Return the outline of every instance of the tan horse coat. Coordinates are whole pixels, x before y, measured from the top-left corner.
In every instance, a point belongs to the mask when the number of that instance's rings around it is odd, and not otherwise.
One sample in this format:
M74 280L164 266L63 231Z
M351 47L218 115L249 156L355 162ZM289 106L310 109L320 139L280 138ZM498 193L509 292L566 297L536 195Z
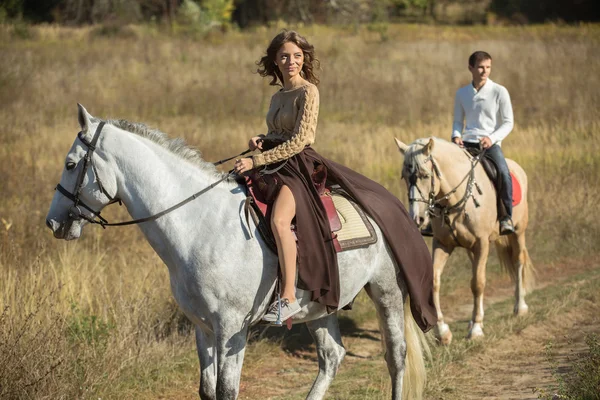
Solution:
M445 321L440 304L441 275L448 258L456 247L466 248L472 262L473 275L471 282L474 303L468 338L483 336L483 297L486 281L486 266L491 242L495 243L500 260L515 282L515 315L524 315L528 309L524 297L533 280L533 269L525 243L525 232L528 224L527 177L523 169L513 160L507 159L508 166L520 183L522 190L522 201L513 208L513 221L516 233L506 236L499 236L499 225L497 216L495 188L479 163L473 169L473 179L469 179L473 159L459 146L438 138L417 139L409 146L396 139L396 143L404 157L402 176L407 183L409 191L409 213L420 228L425 226L431 219L434 237L432 244L434 271L434 301L438 316L435 333L443 344L450 344L453 335ZM410 183L411 174L415 176L414 185ZM446 216L442 215L445 206L449 211ZM428 203L436 206L429 211ZM459 203L459 208L452 208Z

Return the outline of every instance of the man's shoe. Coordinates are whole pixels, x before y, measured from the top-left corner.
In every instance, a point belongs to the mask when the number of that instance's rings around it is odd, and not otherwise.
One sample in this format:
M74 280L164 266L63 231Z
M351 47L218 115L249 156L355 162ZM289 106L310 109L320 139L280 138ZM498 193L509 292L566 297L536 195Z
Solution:
M420 232L422 236L431 237L433 237L433 232L431 222L429 222Z
M292 303L291 304L287 298L284 298L279 301L272 303L267 312L263 317L262 320L270 323L275 324L278 320L283 322L302 310L297 300ZM279 314L279 304L281 304L281 314Z
M501 221L499 225L500 235L506 235L514 233L514 227L511 219L510 218L506 218Z

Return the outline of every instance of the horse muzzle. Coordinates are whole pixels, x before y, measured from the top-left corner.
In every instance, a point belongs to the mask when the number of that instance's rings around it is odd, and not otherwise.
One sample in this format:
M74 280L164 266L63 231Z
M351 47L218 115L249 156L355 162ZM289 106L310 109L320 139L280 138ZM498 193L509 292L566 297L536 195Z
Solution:
M69 218L66 222L61 223L53 219L48 218L50 219L46 219L46 224L53 233L54 237L58 239L71 240L79 238L81 234L81 221L78 219L73 219Z

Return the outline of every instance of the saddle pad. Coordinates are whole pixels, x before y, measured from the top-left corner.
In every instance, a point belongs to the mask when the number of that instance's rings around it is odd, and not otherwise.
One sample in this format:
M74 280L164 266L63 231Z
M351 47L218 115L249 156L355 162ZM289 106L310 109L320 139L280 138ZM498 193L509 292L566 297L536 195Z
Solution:
M341 229L335 232L342 251L360 247L364 247L377 242L377 237L374 228L364 212L358 206L358 205L344 195L334 192L331 196L341 223Z
M521 186L518 180L511 170L510 174L511 176L513 193L512 194L512 205L513 207L521 203L522 197L522 193Z

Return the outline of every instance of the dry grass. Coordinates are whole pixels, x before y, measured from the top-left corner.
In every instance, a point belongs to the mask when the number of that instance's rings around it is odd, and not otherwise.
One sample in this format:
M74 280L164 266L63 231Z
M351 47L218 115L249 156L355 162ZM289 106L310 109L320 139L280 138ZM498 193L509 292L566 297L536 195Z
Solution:
M5 346L0 357L8 366L0 369L0 397L22 398L137 397L136 393L158 393L176 382L185 388L195 385L197 374L180 374L181 369L196 369L192 341L169 293L167 271L135 228L107 229L87 228L83 237L74 244L54 241L43 221L66 153L78 129L75 102L80 102L94 115L105 118L119 117L147 123L199 147L210 161L240 152L249 136L264 132L264 118L273 89L254 73L255 63L277 28L196 38L188 36L168 36L150 27L126 27L120 36L103 37L97 28L21 27L19 32L7 25L0 27L0 282L0 338ZM405 200L404 183L399 180L400 159L392 139L395 135L406 141L430 135L448 138L454 90L469 81L465 60L473 50L486 49L495 57L493 79L507 86L511 93L517 126L504 145L505 154L523 164L531 184L529 246L534 262L598 253L600 226L595 217L600 190L600 57L600 27L593 25L566 27L551 25L517 28L389 26L386 42L375 31L310 26L300 29L315 45L322 63L321 112L316 149L378 181ZM116 207L105 212L110 219L125 219L125 212ZM259 352L249 351L249 362L260 362ZM469 272L450 272L449 280Z

